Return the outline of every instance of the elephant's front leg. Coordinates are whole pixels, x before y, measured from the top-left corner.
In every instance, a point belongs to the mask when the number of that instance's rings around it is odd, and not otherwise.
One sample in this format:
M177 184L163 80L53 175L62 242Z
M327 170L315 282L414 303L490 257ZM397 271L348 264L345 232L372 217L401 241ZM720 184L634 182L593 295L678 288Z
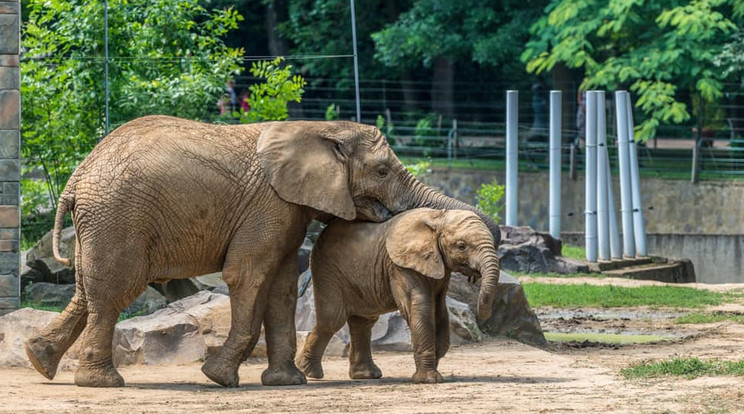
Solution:
M444 380L437 370L437 348L436 333L435 306L433 298L419 296L415 296L411 301L410 310L410 315L408 320L411 331L411 337L415 363L416 367L416 371L413 376L414 383L439 383Z
M350 362L349 373L350 378L355 379L376 379L381 377L382 373L380 369L374 362L371 353L371 331L373 326L377 321L379 317L374 317L370 318L358 316L351 316L348 320L351 340L349 352L349 358Z
M223 278L228 285L231 297L231 325L228 337L218 353L208 358L202 367L202 371L210 380L227 387L237 387L239 383L238 370L241 362L249 356L258 340L268 294L270 277L276 272L277 266L266 260L232 257L228 259L223 270Z
M262 384L267 385L295 385L307 383L305 375L297 368L294 362L296 351L296 340L295 315L297 296L297 255L293 254L286 257L282 263L277 276L272 284L264 320L265 333L269 365L262 375Z
M435 313L436 323L436 362L435 369L438 369L438 364L440 360L448 351L450 344L450 322L446 300L446 292L441 292L438 297Z

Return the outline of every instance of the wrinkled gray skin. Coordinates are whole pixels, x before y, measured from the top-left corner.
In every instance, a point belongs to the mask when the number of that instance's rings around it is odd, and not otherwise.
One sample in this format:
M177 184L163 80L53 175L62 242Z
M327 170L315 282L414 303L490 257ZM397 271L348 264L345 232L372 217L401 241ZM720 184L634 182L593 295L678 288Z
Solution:
M337 221L327 227L316 242L311 257L311 266L317 322L297 359L297 365L309 378L323 378L321 359L331 337L348 321L351 339L349 376L354 379L380 378L383 374L373 361L371 354L371 330L379 315L397 309L409 325L416 369L413 379L414 383L440 383L443 378L437 370L439 361L447 352L450 341L450 324L446 301L446 295L451 272L458 271L473 281L483 277L477 308L480 320L489 319L501 268L491 233L479 217L470 211L452 210L442 211L423 208L405 212L384 223L347 222Z
M79 386L124 386L124 381L112 364L112 339L117 316L151 283L221 271L231 293L231 329L222 349L206 361L201 369L210 379L225 386L238 386L238 365L251 354L264 323L270 367L262 373L262 383L269 385L305 384L306 378L294 365L297 254L309 222L319 216L384 221L394 214L414 207L471 208L421 185L405 170L377 128L349 122L284 122L243 125L212 125L164 116L148 116L126 123L107 136L77 168L60 197L54 231L53 250L58 261L70 263L58 254L59 235L66 212L71 213L77 236L75 256L76 294L61 315L25 342L27 355L36 369L49 379L54 377L60 358L80 335L82 342L80 364L74 379ZM490 226L498 241L498 229L492 221Z

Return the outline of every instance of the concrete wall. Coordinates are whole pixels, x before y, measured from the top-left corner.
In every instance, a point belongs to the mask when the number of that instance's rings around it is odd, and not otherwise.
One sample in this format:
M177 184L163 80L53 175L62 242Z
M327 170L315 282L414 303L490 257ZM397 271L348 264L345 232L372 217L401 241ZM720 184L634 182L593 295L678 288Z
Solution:
M744 234L744 182L727 181L692 184L686 181L679 181L642 178L642 193L647 233L739 234ZM519 172L518 205L518 225L528 225L540 231L549 231L548 214L548 173L523 173ZM450 195L470 203L474 203L475 191L484 183L490 182L495 178L499 183L504 184L504 171L484 171L450 170L443 168L436 168L423 180ZM569 179L568 174L564 172L562 183L562 231L584 231L584 180L581 176L575 181ZM615 177L615 200L619 218L619 183Z
M0 315L18 308L20 295L19 268L20 213L19 209L20 193L20 75L19 62L20 18L20 0L11 1L0 1L0 65Z

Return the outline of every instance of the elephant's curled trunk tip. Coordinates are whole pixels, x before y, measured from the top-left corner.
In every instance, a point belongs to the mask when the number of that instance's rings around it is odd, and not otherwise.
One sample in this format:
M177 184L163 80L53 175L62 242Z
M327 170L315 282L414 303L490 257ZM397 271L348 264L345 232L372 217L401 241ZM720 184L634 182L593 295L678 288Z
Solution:
M57 209L52 237L52 252L56 261L66 266L70 266L72 261L68 258L61 257L59 250L59 244L61 237L61 232L64 226L64 218L69 209L68 200L62 197L61 197L58 204Z

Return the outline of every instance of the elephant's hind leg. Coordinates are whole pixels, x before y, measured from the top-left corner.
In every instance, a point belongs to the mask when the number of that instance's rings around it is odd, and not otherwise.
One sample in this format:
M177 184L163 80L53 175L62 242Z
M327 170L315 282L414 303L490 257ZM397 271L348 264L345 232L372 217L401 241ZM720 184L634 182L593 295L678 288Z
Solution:
M76 340L86 326L87 310L87 302L80 267L81 262L80 247L78 242L76 249L76 291L70 302L60 315L39 332L25 341L24 346L27 356L36 370L50 380L54 378L59 363L63 355Z
M351 343L349 354L350 365L349 370L349 376L353 379L376 379L382 377L382 373L379 367L374 363L371 353L371 331L373 326L379 317L369 318L358 316L351 316L348 321L350 331Z
M75 294L63 312L40 332L25 341L24 346L27 356L36 370L50 380L54 378L61 358L82 332L86 325L86 319L88 314L86 300L79 283Z

